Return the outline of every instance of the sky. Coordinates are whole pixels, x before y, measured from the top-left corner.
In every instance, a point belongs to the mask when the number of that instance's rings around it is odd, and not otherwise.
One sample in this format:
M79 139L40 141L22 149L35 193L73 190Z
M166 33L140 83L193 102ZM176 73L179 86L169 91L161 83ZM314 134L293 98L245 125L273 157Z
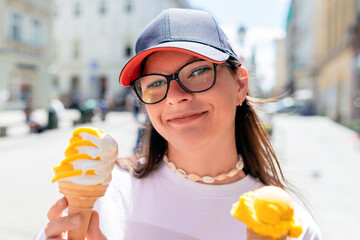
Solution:
M260 87L267 92L274 86L276 73L276 46L274 40L284 38L286 35L285 29L286 23L286 19L290 3L290 0L188 0L192 7L205 10L212 14L228 36L235 52L242 55L247 59L251 56L252 50L256 49L257 78L262 79ZM244 45L240 46L240 39L238 33L239 27L245 27L246 31L244 41ZM243 62L246 68L247 61Z

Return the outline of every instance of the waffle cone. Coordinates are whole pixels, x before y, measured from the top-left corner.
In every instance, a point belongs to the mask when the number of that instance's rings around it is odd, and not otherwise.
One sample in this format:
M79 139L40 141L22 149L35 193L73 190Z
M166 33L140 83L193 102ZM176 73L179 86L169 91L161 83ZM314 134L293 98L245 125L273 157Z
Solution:
M254 232L254 231L248 228L247 229L247 240L286 240L287 237L286 234L285 234L278 238L273 238L268 236L264 236Z
M76 214L80 214L83 219L83 223L78 229L72 230L68 232L68 240L84 240L86 235L93 207L95 203L98 198L104 196L108 185L96 184L98 185L85 185L75 184L71 182L63 181L59 181L59 190L65 197L68 203L68 215Z

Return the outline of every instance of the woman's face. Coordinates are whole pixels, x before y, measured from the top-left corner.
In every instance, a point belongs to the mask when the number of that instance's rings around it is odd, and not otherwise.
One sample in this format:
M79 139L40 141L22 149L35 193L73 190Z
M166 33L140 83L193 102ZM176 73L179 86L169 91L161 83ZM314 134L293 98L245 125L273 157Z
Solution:
M216 83L212 88L204 92L198 93L191 93L187 92L175 81L171 81L167 97L162 101L153 105L146 105L147 111L151 122L156 130L167 140L169 148L173 147L182 150L198 149L204 147L214 147L220 144L234 144L235 140L235 114L237 105L243 102L246 96L247 90L247 79L241 79L239 69L235 75L228 66L218 65L216 75ZM187 54L175 52L157 52L149 57L145 65L144 74L157 73L169 75L174 73L185 64L198 58Z

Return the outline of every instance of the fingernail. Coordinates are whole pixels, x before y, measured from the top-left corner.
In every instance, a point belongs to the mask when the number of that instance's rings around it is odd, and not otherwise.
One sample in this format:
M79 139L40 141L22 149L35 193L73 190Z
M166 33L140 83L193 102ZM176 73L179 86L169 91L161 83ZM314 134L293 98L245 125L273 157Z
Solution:
M75 225L79 223L80 221L80 215L75 215L73 216L72 216L70 220L71 224L74 224Z

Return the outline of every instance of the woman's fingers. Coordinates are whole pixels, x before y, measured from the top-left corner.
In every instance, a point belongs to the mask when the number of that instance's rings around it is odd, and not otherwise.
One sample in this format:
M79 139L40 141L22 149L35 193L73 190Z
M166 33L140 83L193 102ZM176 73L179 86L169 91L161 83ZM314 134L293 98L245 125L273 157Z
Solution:
M63 237L65 232L75 229L81 226L83 220L80 214L76 214L62 217L63 211L67 208L68 204L65 198L62 198L57 201L50 209L47 216L48 216L49 222L45 228L45 234L47 238L60 239ZM99 226L99 216L97 212L93 211L91 216L87 234L87 240L105 240L107 239L102 233Z
M82 221L82 217L81 216L77 214L69 216L66 216L62 217L63 213L63 211L67 208L68 204L65 198L61 198L63 199L59 199L56 203L52 205L47 215L49 222L45 228L45 234L47 238L62 238L64 233L70 230L77 228L81 225Z
M87 240L105 240L107 239L103 233L101 231L99 225L99 216L97 212L95 211L93 211L91 217L89 225L88 230L86 237Z
M82 217L78 214L74 214L76 215L67 216L55 219L50 221L45 228L45 234L47 238L57 238L61 237L64 232L77 228L81 225L82 221Z
M61 217L63 212L67 207L67 202L65 198L62 198L57 201L57 202L53 204L48 212L47 216L50 221Z

